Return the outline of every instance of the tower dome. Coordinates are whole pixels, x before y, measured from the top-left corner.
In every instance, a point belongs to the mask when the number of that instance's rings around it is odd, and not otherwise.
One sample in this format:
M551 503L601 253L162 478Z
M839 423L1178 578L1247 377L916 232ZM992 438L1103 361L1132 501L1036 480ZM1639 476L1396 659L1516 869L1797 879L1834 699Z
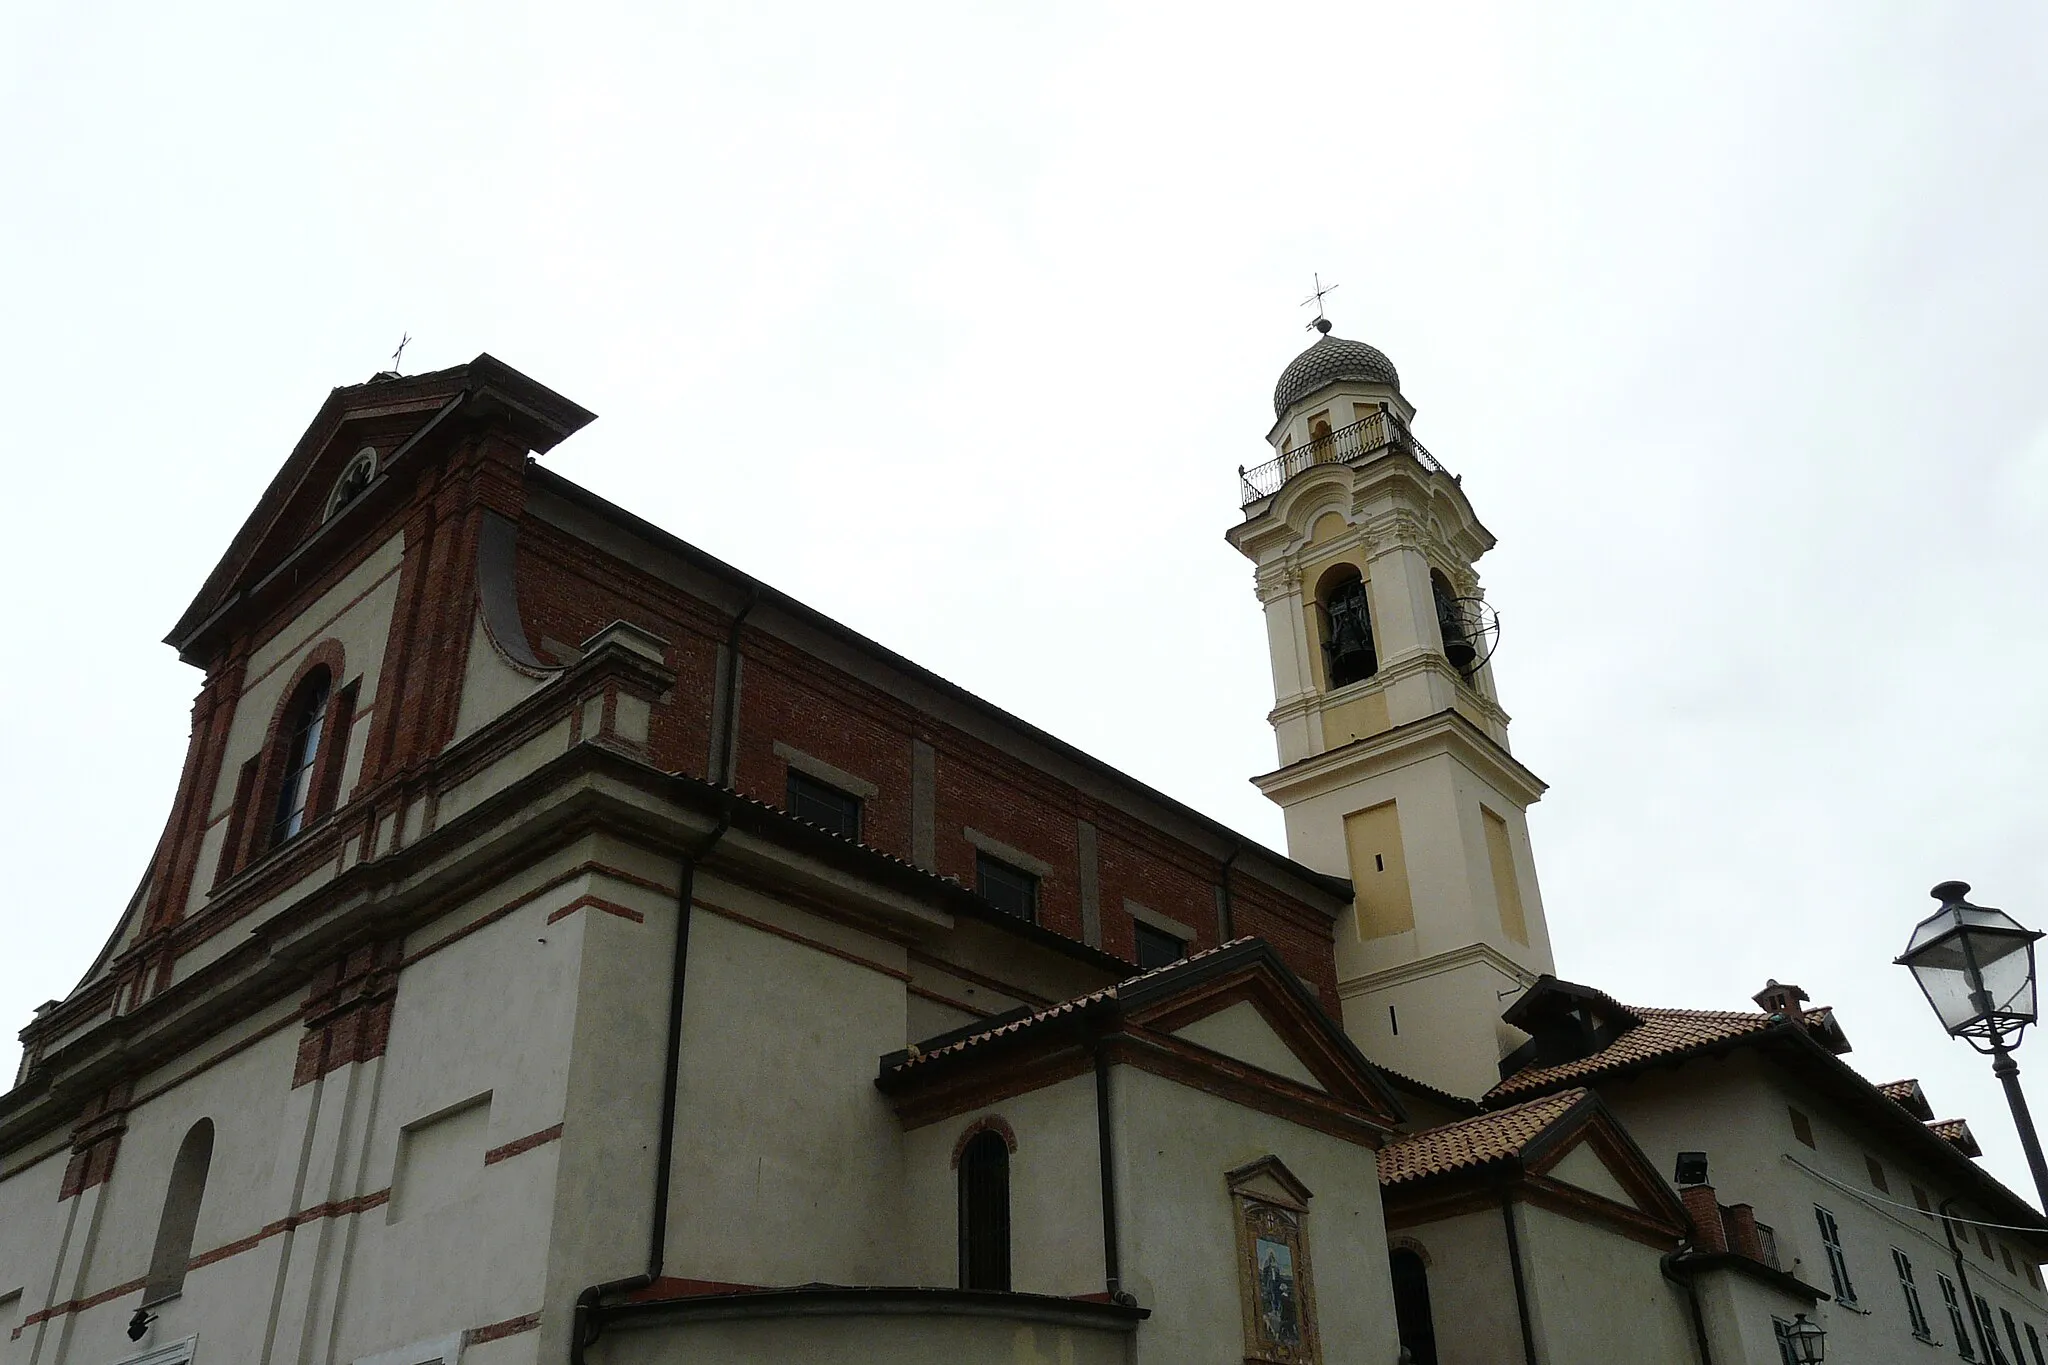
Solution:
M1399 387L1398 373L1390 359L1375 347L1329 334L1327 320L1318 320L1318 326L1326 330L1320 339L1293 359L1281 374L1274 393L1275 418L1283 416L1294 403L1332 382L1350 380Z

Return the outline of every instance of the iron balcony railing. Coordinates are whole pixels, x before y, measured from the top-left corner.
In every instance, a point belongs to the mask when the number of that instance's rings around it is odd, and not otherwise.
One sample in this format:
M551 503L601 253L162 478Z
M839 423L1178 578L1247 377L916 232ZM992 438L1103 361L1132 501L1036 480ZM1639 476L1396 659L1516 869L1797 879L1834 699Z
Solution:
M1448 472L1413 436L1404 423L1390 411L1379 410L1358 421L1317 438L1270 461L1249 469L1239 467L1242 507L1278 492L1292 477L1316 465L1351 462L1391 449L1411 455L1427 470L1448 476Z

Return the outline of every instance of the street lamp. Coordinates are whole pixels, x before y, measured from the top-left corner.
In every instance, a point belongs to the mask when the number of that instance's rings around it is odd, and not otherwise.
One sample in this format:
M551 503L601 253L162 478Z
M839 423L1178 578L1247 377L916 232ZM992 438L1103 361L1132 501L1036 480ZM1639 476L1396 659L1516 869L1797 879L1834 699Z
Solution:
M1786 1345L1792 1348L1792 1358L1800 1365L1820 1365L1827 1355L1827 1334L1818 1322L1808 1322L1805 1314L1800 1314L1786 1330Z
M1970 889L1968 883L1947 880L1931 889L1942 908L1919 924L1898 963L1909 968L1947 1032L1994 1058L1993 1071L2004 1087L2043 1207L2048 1209L2048 1170L2018 1079L2018 1069L2010 1054L2037 1015L2034 944L2043 934L2025 928L2000 910L1972 905L1965 898Z
M1819 1365L1824 1360L1825 1344L1825 1330L1800 1312L1792 1324L1784 1328L1783 1337L1790 1350L1791 1359L1801 1365Z

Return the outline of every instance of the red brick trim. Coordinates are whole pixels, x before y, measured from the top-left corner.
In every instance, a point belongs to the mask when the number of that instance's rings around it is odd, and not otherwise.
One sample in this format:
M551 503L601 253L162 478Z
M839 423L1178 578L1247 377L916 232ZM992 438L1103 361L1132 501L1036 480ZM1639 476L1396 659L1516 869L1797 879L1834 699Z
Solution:
M270 1238L300 1226L325 1219L353 1216L385 1205L391 1197L391 1190L387 1188L361 1196L314 1205L286 1218L268 1223L257 1232L194 1256L187 1263L188 1271L204 1267L254 1248Z
M405 957L399 966L408 967L515 912L551 891L590 873L673 897L675 889L626 871L593 861L586 861L561 873L518 897Z
M341 1067L382 1056L387 1045L400 968L400 942L396 939L358 946L315 973L303 1010L306 1031L301 1039L292 1084L296 1088Z
M541 1313L536 1311L495 1323L468 1329L463 1334L464 1346L473 1346L501 1339L536 1329L541 1325Z
M645 917L641 912L612 901L586 894L547 915L546 923L553 924L585 908L595 909L637 923L644 923Z
M66 1200L111 1179L132 1100L132 1082L120 1082L104 1091L85 1106L74 1126L71 1142L72 1153L60 1185L59 1202Z
M811 948L850 963L906 983L911 979L908 972L865 958L822 941L701 899L694 899L693 905L732 921L771 935Z
M1013 1128L1005 1119L993 1114L978 1118L963 1129L953 1147L950 1163L952 1169L959 1169L967 1145L983 1132L995 1132L1001 1136L1009 1153L1013 1155L1017 1152L1019 1144Z
M117 1285L85 1298L63 1301L28 1315L15 1329L16 1337L24 1329L53 1318L84 1311L103 1303L143 1288L147 1284L146 1276Z
M307 637L312 638L322 633L364 600L381 585L399 572L403 562L403 552L401 550L400 561L364 589L308 630ZM259 674L244 679L243 692L256 685L283 666L292 656L288 653ZM373 554L391 539L389 535L370 546L369 553ZM291 618L287 615L280 618L287 625L291 623ZM270 642L266 638L262 644Z
M293 709L307 680L319 669L327 670L329 693L318 753L315 760L305 824L309 826L323 813L318 804L334 749L333 721L337 701L346 680L344 648L330 636L308 649L275 705L258 752L257 778L253 786L250 807L239 822L241 835L234 865L238 871L269 851L273 820L265 818L276 806L283 775L282 741Z
M563 1133L564 1125L559 1122L547 1128L488 1150L484 1157L484 1164L489 1165L503 1161L558 1140Z
M770 1287L761 1285L680 1277L662 1276L647 1286L626 1295L624 1301L633 1303L665 1300L684 1297L760 1292Z
M1402 1235L1390 1238L1389 1251L1406 1250L1417 1256L1426 1270L1432 1266L1433 1259L1424 1244L1412 1236Z

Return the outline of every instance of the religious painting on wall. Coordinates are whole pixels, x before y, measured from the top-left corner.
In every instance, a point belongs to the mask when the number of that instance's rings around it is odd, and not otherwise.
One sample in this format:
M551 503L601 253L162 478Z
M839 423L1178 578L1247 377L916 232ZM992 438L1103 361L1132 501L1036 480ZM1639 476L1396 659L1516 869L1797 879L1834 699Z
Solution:
M1272 1155L1230 1172L1227 1177L1236 1219L1246 1362L1268 1365L1321 1365L1307 1233L1309 1191Z

